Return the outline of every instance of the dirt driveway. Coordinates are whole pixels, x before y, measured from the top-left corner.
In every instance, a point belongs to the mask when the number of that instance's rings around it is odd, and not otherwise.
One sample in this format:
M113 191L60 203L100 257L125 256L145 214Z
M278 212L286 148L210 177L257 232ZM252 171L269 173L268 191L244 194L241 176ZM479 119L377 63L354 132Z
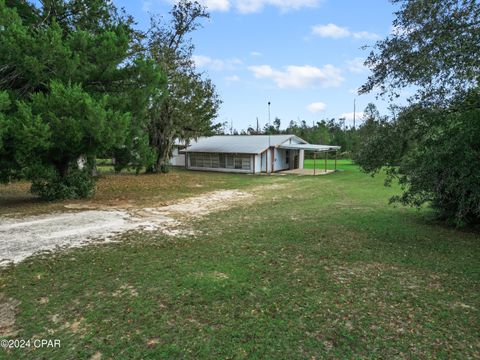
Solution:
M59 213L15 219L9 218L0 218L0 267L12 263L17 263L32 255L45 251L82 246L93 243L114 241L114 236L123 232L136 229L144 231L158 231L170 236L182 236L194 234L194 230L185 226L185 222L190 218L201 217L216 211L224 210L254 196L252 194L236 190L223 190L203 194L199 196L185 199L170 205L153 208L112 208L80 210L75 208L75 205L67 206L69 212Z

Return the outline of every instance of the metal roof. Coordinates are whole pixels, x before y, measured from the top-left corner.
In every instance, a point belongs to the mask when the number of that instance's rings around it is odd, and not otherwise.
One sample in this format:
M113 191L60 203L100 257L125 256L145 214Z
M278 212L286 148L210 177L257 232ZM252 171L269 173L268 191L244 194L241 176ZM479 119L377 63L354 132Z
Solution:
M202 137L195 141L185 149L179 152L201 152L224 153L234 153L259 154L265 151L270 146L280 147L283 144L307 144L307 142L295 135L224 135L220 136Z
M283 145L283 144L279 146L279 148L288 149L293 149L300 150L300 149L318 152L324 152L338 150L342 147L338 146L322 145L310 144L287 144Z

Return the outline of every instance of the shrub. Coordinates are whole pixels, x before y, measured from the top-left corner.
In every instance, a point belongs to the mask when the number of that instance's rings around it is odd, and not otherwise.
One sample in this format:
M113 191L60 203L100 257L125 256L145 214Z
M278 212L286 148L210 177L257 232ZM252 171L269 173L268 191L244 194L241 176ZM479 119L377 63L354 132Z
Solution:
M480 223L480 108L459 113L449 114L444 120L432 126L413 149L404 158L399 168L399 173L403 175L400 179L405 189L404 193L392 200L407 204L419 205L428 201L441 218L460 226L470 223Z
M91 169L86 168L82 170L72 167L74 168L69 169L68 174L64 177L60 177L55 169L51 168L40 168L39 166L37 175L32 179L31 193L38 195L43 199L49 201L64 199L89 198L94 195L95 189L95 180L91 175Z

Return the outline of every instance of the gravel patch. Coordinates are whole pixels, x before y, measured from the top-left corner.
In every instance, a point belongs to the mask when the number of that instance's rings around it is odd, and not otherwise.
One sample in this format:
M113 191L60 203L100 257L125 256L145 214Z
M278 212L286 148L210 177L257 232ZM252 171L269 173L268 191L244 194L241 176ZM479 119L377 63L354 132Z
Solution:
M45 251L51 251L82 246L93 243L114 241L114 236L130 230L157 231L170 236L184 236L196 234L193 230L186 227L185 222L188 218L198 218L213 212L227 209L234 204L252 196L251 194L235 190L226 190L207 193L203 195L182 200L174 204L155 208L125 209L116 209L112 208L53 214L27 217L19 219L5 218L0 218L0 267L12 263L17 263L34 254ZM69 209L75 208L68 205Z

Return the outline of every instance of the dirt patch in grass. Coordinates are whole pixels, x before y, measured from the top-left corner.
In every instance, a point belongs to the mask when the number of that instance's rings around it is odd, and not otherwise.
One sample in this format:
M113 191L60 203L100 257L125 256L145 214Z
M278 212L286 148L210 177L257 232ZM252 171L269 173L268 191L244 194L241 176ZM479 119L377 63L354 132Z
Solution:
M10 298L6 298L4 294L0 293L0 337L9 337L16 336L19 330L16 327L15 322L15 318L18 311L18 306L20 305L20 301Z
M89 360L101 360L102 358L102 353L98 352L95 353L95 354L91 356Z
M425 290L441 292L445 291L441 283L441 277L437 274L420 272L394 265L374 262L370 263L357 262L357 263L338 265L326 268L331 274L333 280L338 284L344 285L348 287L365 283L374 282L388 282L392 281L398 284L402 289L411 291L416 290Z
M18 262L38 252L83 246L90 243L114 241L113 236L131 230L156 231L171 236L186 236L196 234L188 225L189 219L202 217L214 212L225 210L234 205L253 198L252 194L236 190L223 190L206 193L202 195L185 199L172 204L146 208L136 208L132 206L123 208L104 206L95 206L95 210L85 211L82 203L82 211L35 216L20 219L10 218L3 219L0 228L0 266ZM76 210L75 205L71 204L67 206L71 210Z
M138 297L138 293L136 289L133 286L129 285L122 285L115 291L112 294L113 297L122 297L126 296L133 297Z
M80 319L76 319L70 324L71 323L66 323L69 325L67 326L72 333L76 334L80 332L82 327L82 322L84 322L84 318L78 318Z
M197 278L202 279L204 279L214 281L224 281L229 279L229 276L226 274L221 272L215 271L207 273L201 272L195 274Z

